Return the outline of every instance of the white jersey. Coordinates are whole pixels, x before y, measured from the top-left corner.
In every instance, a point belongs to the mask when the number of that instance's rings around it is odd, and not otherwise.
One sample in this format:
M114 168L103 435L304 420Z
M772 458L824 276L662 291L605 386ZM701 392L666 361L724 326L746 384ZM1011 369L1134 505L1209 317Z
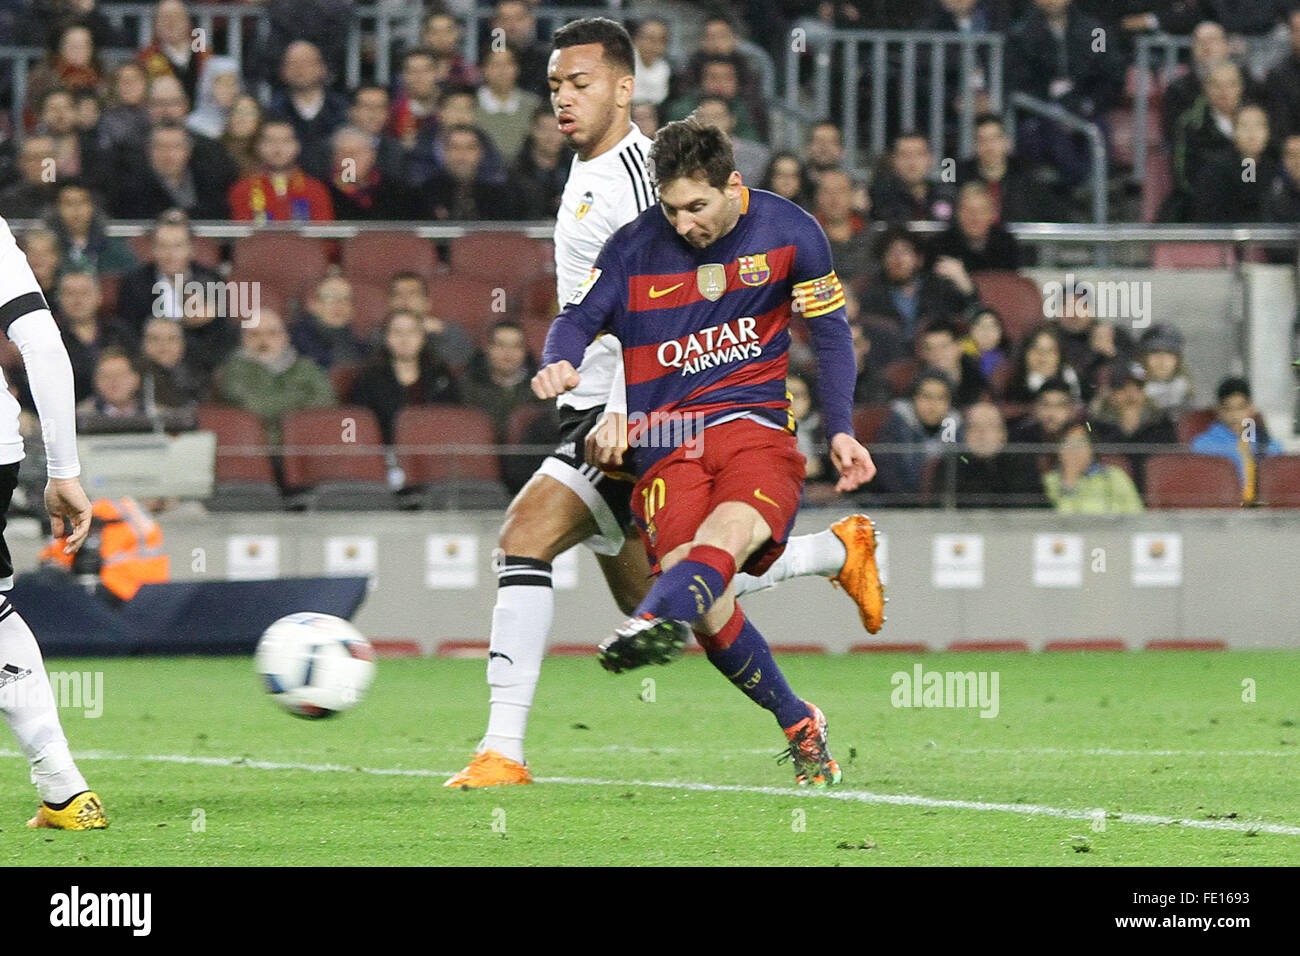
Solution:
M605 241L617 230L658 200L646 166L652 141L634 124L625 137L613 148L589 160L573 159L556 222L554 237L558 305L562 308L589 276ZM621 386L622 355L619 342L613 335L601 335L587 347L579 369L580 385L560 396L556 404L584 410L607 404L625 410L626 399ZM619 394L610 399L617 380Z
M65 346L25 255L19 247L6 221L0 217L0 328L20 350L32 395L37 407L46 447L48 476L54 478L77 477L80 471L76 445L73 374ZM19 407L0 371L0 465L18 462L24 458L23 440L19 430Z

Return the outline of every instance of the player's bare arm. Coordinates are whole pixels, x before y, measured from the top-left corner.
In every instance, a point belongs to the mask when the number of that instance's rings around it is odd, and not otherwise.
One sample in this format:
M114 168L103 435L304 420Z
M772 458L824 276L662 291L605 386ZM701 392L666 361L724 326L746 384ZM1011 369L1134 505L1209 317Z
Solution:
M66 536L64 554L72 554L79 550L86 540L92 522L92 506L78 478L49 478L44 493L45 506L51 522L52 534L57 538Z
M876 473L876 468L868 450L850 434L841 432L832 437L830 444L832 462L841 476L836 485L836 490L841 493L852 491L873 479Z

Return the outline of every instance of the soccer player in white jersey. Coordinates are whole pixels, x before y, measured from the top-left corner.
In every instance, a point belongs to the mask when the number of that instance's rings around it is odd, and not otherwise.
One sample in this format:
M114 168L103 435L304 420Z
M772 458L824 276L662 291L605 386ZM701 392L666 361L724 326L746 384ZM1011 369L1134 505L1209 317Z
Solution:
M626 431L626 403L621 346L612 335L599 336L586 351L579 369L581 384L558 399L562 442L509 505L494 558L499 590L492 621L487 677L491 692L488 728L468 766L445 782L447 787L468 788L532 782L522 749L525 731L553 618L552 561L579 542L592 548L620 610L629 615L650 588L652 575L640 536L625 533L631 525L631 474L621 480L597 465L621 459ZM624 27L604 17L571 21L555 33L548 71L552 104L560 130L575 152L554 232L558 303L582 295L602 246L614 232L658 200L645 164L651 142L629 119L634 83L633 47ZM883 600L876 565L874 528L866 516L854 514L820 533L790 538L785 553L762 578L737 575L737 595L761 589L791 577L813 574L829 577L857 602L864 625L874 634L883 619ZM683 624L682 641L691 636Z
M80 470L76 444L73 371L61 335L29 265L4 219L0 219L0 328L19 349L40 420L47 454L48 480L44 496L55 537L66 536L65 551L72 554L83 545L91 524L91 504L79 481ZM104 828L108 823L99 797L90 790L74 762L58 718L56 704L38 645L30 628L4 594L0 593L0 712L28 760L41 803L27 826L77 830ZM13 565L2 531L24 453L19 428L19 406L8 390L0 372L0 592L13 588Z

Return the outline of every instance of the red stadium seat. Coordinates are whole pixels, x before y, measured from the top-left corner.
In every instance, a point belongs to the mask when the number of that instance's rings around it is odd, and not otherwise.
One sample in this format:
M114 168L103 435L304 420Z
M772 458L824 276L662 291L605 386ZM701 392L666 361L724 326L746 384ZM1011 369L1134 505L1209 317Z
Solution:
M1217 269L1233 265L1234 261L1232 246L1221 243L1178 243L1167 242L1155 244L1153 254L1153 267L1159 269Z
M521 282L545 274L553 264L550 244L544 240L532 239L522 232L502 231L472 232L452 240L450 246L450 264L452 273L483 279L501 285L515 286Z
M1279 508L1300 508L1300 455L1284 455L1263 458L1258 464L1257 477L1258 486L1257 499L1263 506Z
M357 379L359 370L358 366L351 364L339 364L331 366L328 370L329 377L335 396L342 404L346 404L350 399L352 389Z
M519 322L524 331L527 347L534 361L540 362L544 345L550 326L550 320L544 321L536 319L524 319Z
M519 311L523 318L540 320L549 323L558 313L555 278L551 276L539 276L525 282L515 295L522 299L518 306Z
M216 433L217 447L214 474L215 482L213 495L206 505L212 510L278 510L282 505L269 452L267 436L261 421L254 413L242 409L205 403L199 407L197 417L198 429Z
M1133 478L1133 471L1132 464L1128 456L1121 454L1105 454L1097 456L1100 464L1116 467L1122 470L1131 478Z
M1172 174L1170 158L1162 150L1156 149L1148 153L1144 178L1142 182L1141 217L1143 223L1153 223L1157 221L1160 207L1172 190Z
M232 257L232 276L236 275L242 280L255 280L291 298L299 296L325 273L329 264L327 241L293 234L264 232L243 237L235 241Z
M1044 320L1043 293L1033 281L1013 271L987 271L974 273L971 277L975 284L981 301L996 310L1001 315L1008 342L1003 347L1018 343L1028 329Z
M548 413L549 409L545 405L537 404L526 404L515 409L508 418L504 439L506 444L515 445L523 444L525 434L528 429L539 416Z
M393 274L401 272L417 272L429 280L441 271L432 241L407 232L375 231L364 231L342 242L341 263L345 275L354 283L386 284Z
M854 408L852 420L855 436L860 443L867 445L875 441L885 420L889 413L889 406L884 404L860 405Z
M116 314L120 285L120 275L108 273L103 273L97 276L97 282L101 297L100 316L112 316Z
M1156 454L1147 459L1145 471L1145 491L1147 507L1154 509L1179 508L1238 508L1242 502L1242 486L1235 464L1227 458L1193 454Z
M914 358L900 358L889 363L883 370L883 376L889 384L893 395L897 397L902 397L907 395L920 369L920 363Z
M504 286L472 277L447 275L434 278L429 287L430 298L434 312L437 316L454 321L464 327L476 341L481 341L485 332L494 323L506 318L506 313L494 309L500 303L508 304L508 300L502 300Z
M1186 445L1191 443L1192 439L1210 427L1218 419L1215 411L1211 409L1200 409L1186 412L1180 416L1176 424L1177 439L1180 443Z
M482 410L453 405L419 405L402 408L395 423L394 438L399 461L406 474L407 487L421 489L424 505L437 508L502 507L509 501L501 476L499 457L494 450L481 451L458 446L495 445L497 440L491 420Z
M286 487L296 494L295 503L310 508L342 510L389 509L398 505L387 484L387 468L378 420L370 409L358 406L292 410L283 419L284 477Z
M367 338L377 333L383 326L388 312L390 299L387 286L371 282L353 284L353 315L350 325L356 335Z

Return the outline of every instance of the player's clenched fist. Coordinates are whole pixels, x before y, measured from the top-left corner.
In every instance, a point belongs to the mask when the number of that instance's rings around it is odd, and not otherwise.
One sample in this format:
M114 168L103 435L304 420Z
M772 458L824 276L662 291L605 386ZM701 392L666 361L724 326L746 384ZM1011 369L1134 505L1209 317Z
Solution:
M872 479L876 473L876 468L867 449L863 446L851 435L842 432L836 434L831 441L831 458L840 475L835 489L840 492L851 491Z
M531 382L532 389L538 398L545 400L554 398L578 385L581 378L570 362L563 360L543 367L533 378Z

